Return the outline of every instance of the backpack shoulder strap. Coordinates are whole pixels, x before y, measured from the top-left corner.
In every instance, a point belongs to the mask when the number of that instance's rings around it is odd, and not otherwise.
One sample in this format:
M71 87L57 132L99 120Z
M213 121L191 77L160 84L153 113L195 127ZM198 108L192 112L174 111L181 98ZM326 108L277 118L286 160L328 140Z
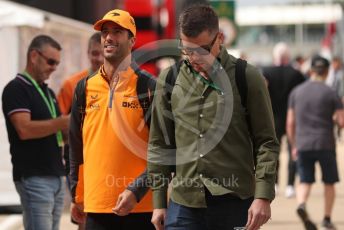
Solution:
M155 79L151 74L144 70L138 68L134 71L138 76L137 84L136 89L137 94L140 105L143 110L145 123L150 127L151 106L153 100L156 83Z
M254 139L251 122L250 121L250 115L247 106L247 101L248 89L246 75L246 69L247 63L246 61L241 59L237 59L237 61L235 69L235 78L238 89L241 99L241 103L245 111L245 117L247 124L248 129L252 145L252 149L254 160L254 164L256 167L257 161L257 154L256 145Z
M183 63L183 61L179 61L177 62L171 66L169 71L168 72L165 81L165 85L166 93L169 103L171 100L171 96L176 80L180 70L181 66Z
M95 72L80 80L76 86L75 91L75 98L76 102L80 117L80 131L82 128L86 111L86 88L87 80L96 75L96 72Z
M235 79L241 99L241 103L244 109L247 110L247 98L248 90L246 76L245 70L246 71L247 62L246 61L239 58L238 57L237 62L235 68Z
M181 60L172 65L169 70L166 76L164 89L164 93L166 96L168 101L168 105L167 106L170 111L172 111L171 104L171 100L172 92L176 82L176 80L180 71L180 69L184 61L182 60ZM176 173L176 165L174 164L175 165L170 165L170 170L175 173ZM175 139L173 134L170 141L172 145L175 145ZM171 129L174 130L175 128L174 121L172 125L171 124Z

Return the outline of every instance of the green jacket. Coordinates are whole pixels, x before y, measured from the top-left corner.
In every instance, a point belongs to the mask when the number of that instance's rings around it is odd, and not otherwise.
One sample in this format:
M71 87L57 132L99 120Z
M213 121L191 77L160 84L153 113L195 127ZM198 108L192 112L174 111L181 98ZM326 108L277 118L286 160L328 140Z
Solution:
M169 105L165 82L169 68L161 73L158 80L154 99L148 150L148 174L152 184L154 208L167 208L167 191L171 173L174 169L171 165L176 164L175 174L171 182L172 189L171 198L174 202L190 207L200 208L206 206L204 186L214 195L221 195L230 193L243 199L251 197L274 200L274 187L279 146L274 130L272 110L268 91L263 78L255 67L247 64L246 73L248 90L247 103L253 139L251 140L244 109L241 104L238 90L235 83L235 68L236 58L228 54L223 47L218 57L219 63L214 63L211 75L212 85L207 84L192 72L186 64L182 65L171 96L171 105ZM255 168L252 147L252 142L254 143L257 163Z

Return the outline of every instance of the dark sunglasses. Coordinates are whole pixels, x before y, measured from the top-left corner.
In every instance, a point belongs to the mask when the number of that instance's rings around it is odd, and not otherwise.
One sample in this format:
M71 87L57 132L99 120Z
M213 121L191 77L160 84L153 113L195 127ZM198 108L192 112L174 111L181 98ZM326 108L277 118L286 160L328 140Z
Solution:
M218 34L218 32L213 39L210 44L197 47L192 48L190 47L185 47L182 45L182 41L180 38L179 41L178 48L181 49L182 53L185 55L190 56L195 52L200 55L206 55L210 54L210 52L217 38Z
M55 66L59 65L59 61L56 60L51 58L46 57L40 50L36 50L39 55L45 59L47 64L51 66L57 65Z

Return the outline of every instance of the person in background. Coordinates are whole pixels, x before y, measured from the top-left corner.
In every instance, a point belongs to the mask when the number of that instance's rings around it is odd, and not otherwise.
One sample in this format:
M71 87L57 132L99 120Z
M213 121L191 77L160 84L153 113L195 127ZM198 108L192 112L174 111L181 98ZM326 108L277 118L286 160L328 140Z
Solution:
M300 55L296 55L292 63L292 67L302 73L304 67L303 66L306 60L305 59L302 55L298 54Z
M62 114L68 115L70 112L75 88L78 82L82 79L90 75L91 75L99 69L103 62L103 52L101 46L101 36L100 32L96 32L89 38L88 45L87 53L90 64L89 68L81 71L69 77L64 81L60 90L57 96L58 103ZM65 143L64 148L64 154L63 154L65 162L66 170L66 174L69 175L70 169L69 164L69 153L68 134L64 132L64 139ZM84 224L79 223L79 230L84 229ZM69 190L70 188L69 179L67 176L67 183ZM77 223L76 222L72 220L73 223Z
M344 104L344 73L342 60L340 57L336 56L334 57L333 57L331 62L329 71L328 76L326 80L326 84L336 91L338 95L341 99Z
M312 185L315 181L315 163L319 162L322 173L322 178L324 185L324 193L325 203L324 218L322 222L322 226L324 230L334 230L335 228L331 220L331 215L335 199L335 189L334 184L339 181L336 159L336 147L333 129L335 123L340 127L344 127L344 113L343 106L336 92L326 85L325 81L328 74L329 64L328 60L319 56L312 58L311 66L312 70L310 80L295 88L290 94L287 121L287 132L293 155L297 160L298 170L300 177L300 184L297 190L297 201L298 203L297 212L307 230L313 230L317 229L315 224L311 220L306 209L306 203L310 194Z
M293 88L304 81L304 77L302 73L292 67L290 61L290 50L286 43L280 42L275 45L273 51L273 66L263 68L263 74L267 81L270 96L273 110L276 134L279 141L281 143L282 138L286 133L286 119L287 111L288 97ZM288 145L288 151L289 155L288 166L288 179L287 186L285 192L285 196L288 198L293 197L295 193L294 187L296 171L296 162L292 159L289 144ZM278 180L277 176L276 185L276 189L277 191Z
M45 35L39 35L32 40L27 51L27 63L24 71L20 73L5 86L2 96L2 104L10 145L10 152L12 157L13 171L13 178L23 209L23 221L25 230L58 230L64 202L65 184L64 180L65 172L62 157L62 152L63 141L61 131L68 129L69 116L61 115L57 103L54 93L45 82L56 69L60 62L61 50L59 43L49 36Z
M101 32L96 32L89 38L88 45L87 53L90 64L89 68L76 73L69 77L64 81L60 90L57 97L61 111L61 113L65 114L69 114L71 110L73 95L76 84L83 78L93 74L98 70L103 63L103 53L101 45Z

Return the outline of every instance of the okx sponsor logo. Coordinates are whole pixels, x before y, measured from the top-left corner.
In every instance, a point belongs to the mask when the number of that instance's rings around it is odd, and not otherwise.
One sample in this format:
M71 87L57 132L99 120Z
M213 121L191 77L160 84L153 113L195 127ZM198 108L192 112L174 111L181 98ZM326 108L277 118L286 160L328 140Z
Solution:
M140 108L140 106L139 102L135 101L129 102L131 101L123 101L122 103L122 107L132 109L136 109Z

